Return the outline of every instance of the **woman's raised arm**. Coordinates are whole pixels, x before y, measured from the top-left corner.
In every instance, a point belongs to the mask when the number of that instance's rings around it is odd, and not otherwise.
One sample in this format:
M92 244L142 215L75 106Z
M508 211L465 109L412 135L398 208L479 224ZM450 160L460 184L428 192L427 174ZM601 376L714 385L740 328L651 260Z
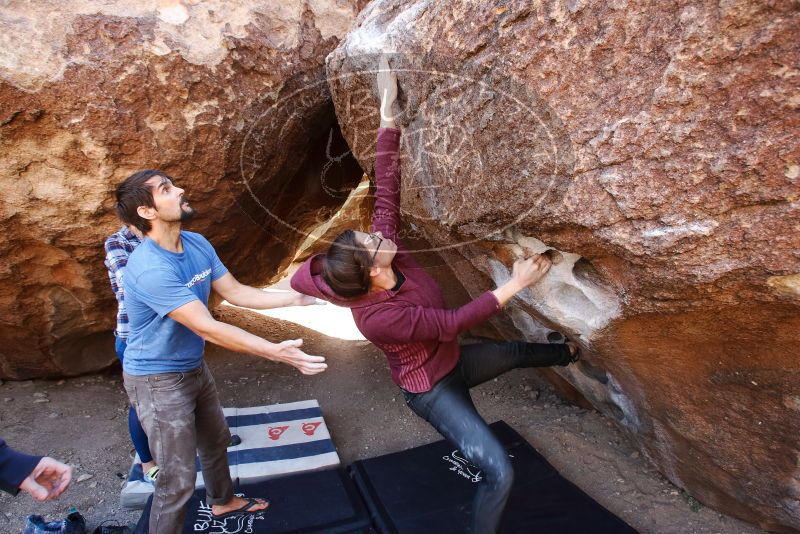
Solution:
M381 123L378 132L375 167L376 187L376 200L373 213L372 224L372 232L380 232L384 236L398 243L398 235L400 223L400 177L399 148L400 132L395 126L393 105L397 96L397 82L395 74L390 69L386 57L382 55L378 75L378 89L381 100L380 110L381 116Z

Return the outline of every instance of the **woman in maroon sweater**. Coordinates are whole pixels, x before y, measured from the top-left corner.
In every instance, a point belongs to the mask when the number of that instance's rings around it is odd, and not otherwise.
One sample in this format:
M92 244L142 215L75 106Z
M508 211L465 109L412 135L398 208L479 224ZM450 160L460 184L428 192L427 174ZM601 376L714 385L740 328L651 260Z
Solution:
M376 179L376 200L370 233L347 230L337 237L327 252L310 257L293 276L290 284L295 290L351 309L357 326L364 336L385 352L389 362L393 381L401 388L408 406L460 449L469 461L485 473L485 483L479 488L473 504L472 531L476 533L495 533L513 481L513 469L503 448L473 405L468 389L514 368L567 365L578 358L575 344L557 345L516 342L459 345L458 334L479 324L494 314L518 292L540 280L550 268L550 261L544 256L516 261L510 281L493 291L488 291L460 308L447 310L440 287L399 243L400 169L398 159L400 133L390 116L397 92L396 80L383 59L377 85L382 98L375 167Z

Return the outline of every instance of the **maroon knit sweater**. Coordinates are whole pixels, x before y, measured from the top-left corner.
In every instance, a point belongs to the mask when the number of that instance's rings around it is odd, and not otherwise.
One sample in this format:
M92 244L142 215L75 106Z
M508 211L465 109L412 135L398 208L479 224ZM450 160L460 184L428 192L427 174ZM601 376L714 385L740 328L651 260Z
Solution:
M393 381L403 389L416 393L428 391L455 367L460 355L457 334L476 326L501 309L494 293L487 291L469 303L457 309L446 309L441 288L414 259L398 240L400 195L400 168L398 158L400 130L382 127L378 132L376 165L376 200L372 222L372 231L379 231L398 245L398 251L392 263L393 268L405 277L405 281L398 290L385 290L350 299L338 297L322 277L322 254L309 258L292 277L291 285L295 290L351 309L356 325L365 337L384 352L389 362Z

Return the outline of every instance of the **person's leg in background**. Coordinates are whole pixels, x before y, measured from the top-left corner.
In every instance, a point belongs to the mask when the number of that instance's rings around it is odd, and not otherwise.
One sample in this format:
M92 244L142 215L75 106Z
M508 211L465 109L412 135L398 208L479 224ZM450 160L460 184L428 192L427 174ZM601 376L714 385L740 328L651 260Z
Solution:
M443 436L460 449L468 461L480 469L485 478L479 485L472 507L471 530L472 534L491 534L496 532L513 483L513 468L502 445L493 434L487 424L477 412L458 368L435 385L431 391L419 394L405 393L407 404L415 413L427 421Z
M142 427L135 409L132 405L129 405L128 418L128 426L134 448L142 463L142 469L146 480L153 483L157 477L159 469L154 460L150 450L148 438ZM123 362L126 343L124 339L117 337L115 343L115 351L117 356L121 363Z

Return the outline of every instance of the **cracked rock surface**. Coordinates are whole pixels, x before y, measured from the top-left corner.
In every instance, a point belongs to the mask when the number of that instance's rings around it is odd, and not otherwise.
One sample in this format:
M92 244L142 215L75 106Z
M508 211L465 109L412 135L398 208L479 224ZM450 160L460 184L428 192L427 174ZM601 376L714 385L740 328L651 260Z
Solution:
M324 73L324 59L351 25L359 8L357 1L235 2L95 2L72 0L60 2L5 2L0 9L0 187L3 193L0 203L0 378L20 378L75 375L102 368L114 362L112 333L116 306L103 264L103 240L120 227L113 210L113 191L118 183L136 169L161 168L183 187L200 215L188 227L207 236L233 274L246 283L266 283L286 268L308 229L329 218L362 176L353 159L327 160L326 149L338 155L347 149L338 131Z
M547 373L563 392L585 399L616 421L670 480L706 505L780 532L800 530L800 352L800 229L799 52L796 36L800 13L792 2L679 3L375 0L365 7L352 30L327 59L328 77L341 129L363 169L372 169L378 113L375 74L379 52L387 52L399 81L404 238L438 275L455 305L507 278L512 259L528 251L558 250L564 260L536 287L521 295L483 335L541 340L554 329L581 343L585 358L576 366Z

